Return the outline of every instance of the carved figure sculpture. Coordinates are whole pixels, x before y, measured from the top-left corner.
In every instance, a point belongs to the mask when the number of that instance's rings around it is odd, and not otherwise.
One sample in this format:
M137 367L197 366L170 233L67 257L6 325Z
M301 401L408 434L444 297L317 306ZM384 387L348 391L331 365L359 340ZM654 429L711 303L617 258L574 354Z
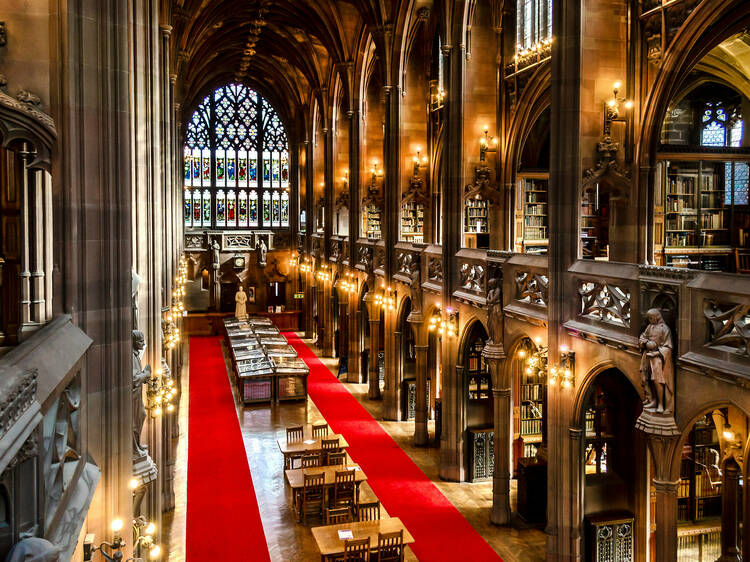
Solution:
M235 317L239 319L243 319L247 318L247 314L246 305L248 298L247 294L244 290L243 286L240 284L238 291L235 296L236 307L235 308Z
M265 267L266 265L267 251L267 247L263 239L259 239L256 245L257 257L259 266Z
M60 559L60 548L45 539L37 537L29 537L21 540L14 545L6 558L6 562L58 562Z
M496 277L488 281L487 305L488 307L488 323L489 339L488 343L501 343L503 338L503 307L502 284L500 278Z
M140 444L140 438L142 430L146 417L146 413L142 395L142 385L150 379L151 375L151 368L149 364L143 370L141 366L141 353L145 348L145 338L143 333L139 330L132 330L133 361L132 398L133 424L133 438L134 456L138 457L144 455L147 451L146 447Z
M220 248L218 243L215 239L212 244L212 268L217 271L220 269Z
M131 270L132 276L132 287L131 291L132 307L132 320L133 324L132 329L137 331L139 322L139 318L138 295L139 287L141 280L140 276L136 272L135 270Z
M645 397L644 408L658 413L671 414L673 410L674 386L674 371L672 359L672 351L673 347L671 331L664 321L659 309L650 309L647 313L649 324L641 335L639 340L642 353L640 368Z
M410 287L411 307L412 313L418 314L422 312L422 301L421 278L420 266L415 265L410 275Z

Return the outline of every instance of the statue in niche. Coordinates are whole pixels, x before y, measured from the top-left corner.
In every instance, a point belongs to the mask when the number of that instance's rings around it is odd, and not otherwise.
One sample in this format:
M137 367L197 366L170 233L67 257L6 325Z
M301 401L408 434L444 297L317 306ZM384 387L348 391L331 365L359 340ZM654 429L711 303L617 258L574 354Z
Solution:
M141 353L145 348L145 337L142 331L133 329L132 334L133 360L132 395L133 435L134 456L138 457L147 454L147 448L139 443L142 430L146 417L146 412L142 395L142 385L148 381L151 377L151 367L148 365L142 369L141 364Z
M258 265L262 267L266 267L267 252L268 250L264 240L260 238L256 243L256 248Z
M212 244L212 269L217 272L220 268L220 248L218 243L215 239Z
M496 277L488 280L488 291L486 300L488 309L488 343L497 344L501 343L503 339L503 306L502 281L500 277Z
M649 324L641 335L639 341L642 354L640 369L645 396L644 409L661 414L672 414L674 397L674 369L672 359L672 351L673 347L671 331L664 321L660 311L656 309L649 309L647 315Z
M421 274L419 266L415 264L410 276L410 287L411 309L413 314L417 315L422 312L422 301L421 278Z
M235 296L236 307L235 308L235 317L242 320L247 318L247 314L246 305L248 298L247 294L244 290L243 286L240 284L237 292Z

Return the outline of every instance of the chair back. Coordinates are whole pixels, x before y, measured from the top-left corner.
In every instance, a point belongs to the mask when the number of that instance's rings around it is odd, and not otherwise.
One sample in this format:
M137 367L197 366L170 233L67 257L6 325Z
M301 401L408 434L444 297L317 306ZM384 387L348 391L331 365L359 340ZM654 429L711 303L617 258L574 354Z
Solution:
M735 249L736 267L737 274L738 273L750 274L750 251L745 250Z
M334 488L334 504L346 503L352 505L354 502L356 470L351 469L350 470L336 471L335 473Z
M372 521L380 519L380 502L375 500L374 502L362 503L358 504L357 509L357 517L358 521Z
M319 424L313 425L312 430L312 435L314 438L321 437L327 437L329 428L327 423L324 424Z
M362 539L355 539L345 540L344 547L344 561L347 562L351 561L362 562L369 562L370 538L369 537Z
M326 524L329 525L352 522L351 511L348 507L340 507L338 508L330 508L326 510Z
M321 466L321 454L310 454L308 455L303 455L301 458L301 467L304 468L313 467L317 467Z
M327 455L327 465L332 466L336 465L340 465L345 466L346 464L346 452L340 451L342 452L329 452Z
M318 495L323 496L325 485L325 473L321 472L322 473L308 474L304 474L303 485L303 496L306 498L310 498Z
M338 437L330 439L322 439L321 442L322 450L327 452L334 451L338 451L340 448L340 442Z
M377 562L385 561L403 561L403 529L396 532L386 533L379 533L378 535Z
M302 441L304 437L304 430L303 426L295 426L286 428L287 442L293 442Z

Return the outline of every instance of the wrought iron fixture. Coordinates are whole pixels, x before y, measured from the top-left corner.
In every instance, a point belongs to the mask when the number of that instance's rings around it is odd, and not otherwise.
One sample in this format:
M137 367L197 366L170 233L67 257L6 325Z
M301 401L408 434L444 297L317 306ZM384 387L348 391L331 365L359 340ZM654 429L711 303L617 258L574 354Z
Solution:
M421 168L427 168L428 164L428 157L424 156L420 157L421 147L417 145L416 150L416 154L413 158L413 175L417 177Z
M444 316L439 306L434 309L432 316L429 318L428 331L436 332L441 337L444 335L448 337L455 337L458 332L458 312L451 307L446 308Z
M479 142L480 146L480 162L484 162L486 159L486 152L497 152L497 147L498 141L497 137L489 137L489 126L485 125L483 128L483 136L481 137Z
M383 289L383 292L376 295L375 300L375 305L381 307L385 311L394 311L395 309L397 292L389 286Z
M605 115L604 130L604 136L606 137L611 134L611 123L615 121L623 121L627 119L621 117L622 109L631 110L633 106L633 101L617 96L622 86L621 82L618 81L613 84L613 94L612 98L605 102L604 115Z
M563 388L571 388L575 380L575 353L569 349L567 345L561 345L559 350L560 354L559 364L550 366L550 376L549 381L550 385L555 385L559 383Z

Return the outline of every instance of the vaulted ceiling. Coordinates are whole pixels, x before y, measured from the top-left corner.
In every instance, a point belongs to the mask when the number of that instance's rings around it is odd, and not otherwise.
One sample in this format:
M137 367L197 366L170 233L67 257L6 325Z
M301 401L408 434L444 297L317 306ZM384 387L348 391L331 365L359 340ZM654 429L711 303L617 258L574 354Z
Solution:
M333 77L338 70L345 76L345 64L354 60L368 30L378 27L383 20L386 6L399 3L392 0L175 0L172 11L173 31L173 64L177 74L177 97L184 112L191 112L205 95L218 86L231 81L241 81L266 96L289 121L299 119L300 107L312 107L312 97L334 84Z

